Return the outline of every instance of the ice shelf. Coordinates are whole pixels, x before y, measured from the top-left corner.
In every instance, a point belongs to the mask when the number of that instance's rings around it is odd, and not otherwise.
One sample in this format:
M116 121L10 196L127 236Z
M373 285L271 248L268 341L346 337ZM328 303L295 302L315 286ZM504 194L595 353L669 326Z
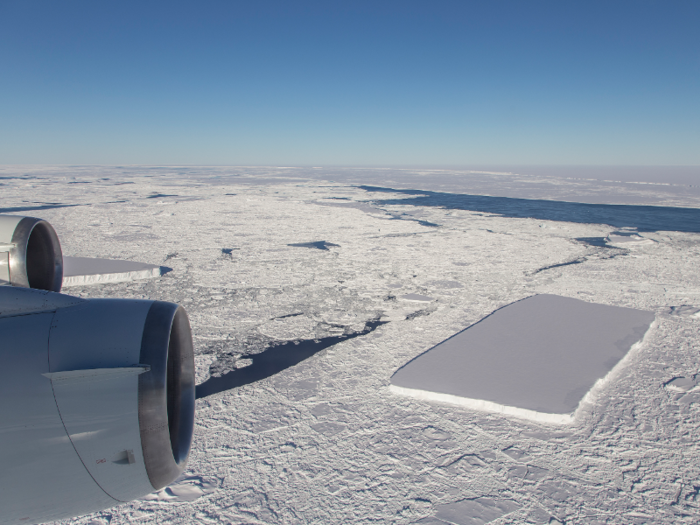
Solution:
M497 412L544 422L565 424L571 422L575 411L581 401L595 385L605 382L615 367L646 334L655 318L654 312L591 303L576 299L552 295L537 295L507 305L415 358L397 371L391 378L391 391L421 399L462 405L474 409Z
M130 281L162 276L162 266L130 261L80 257L63 257L64 268L63 287L78 286L102 283L110 283Z

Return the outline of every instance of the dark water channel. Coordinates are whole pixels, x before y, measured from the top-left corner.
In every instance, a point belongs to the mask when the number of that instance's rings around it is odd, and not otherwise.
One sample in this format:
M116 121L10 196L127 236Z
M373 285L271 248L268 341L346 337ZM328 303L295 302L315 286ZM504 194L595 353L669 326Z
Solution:
M480 212L508 217L569 222L606 224L618 228L635 228L639 231L661 231L700 232L700 209L690 208L655 206L594 204L570 202L444 193L429 191L396 189L363 185L358 187L366 191L391 193L417 196L411 199L387 199L376 201L377 205L408 205L456 209Z
M298 243L288 244L288 246L293 247L298 247L311 248L328 251L328 247L339 247L339 245L335 244L325 241L315 241L317 242L312 242Z
M177 197L180 195L168 194L167 194L158 193L147 196L146 198L150 199L161 198L173 197Z
M319 352L340 342L361 336L367 335L386 322L375 320L366 323L364 330L354 333L327 337L316 340L292 341L271 346L259 354L241 356L253 360L252 365L231 371L219 377L211 377L203 383L196 386L196 398L198 399L246 385L272 376L305 360Z
M49 205L29 206L22 206L16 207L0 208L0 213L7 213L11 214L19 212L34 211L53 209L61 208L65 207L69 207L82 206L78 204L47 204Z
M582 237L574 239L586 245L596 247L605 248L609 248L607 243L605 237Z

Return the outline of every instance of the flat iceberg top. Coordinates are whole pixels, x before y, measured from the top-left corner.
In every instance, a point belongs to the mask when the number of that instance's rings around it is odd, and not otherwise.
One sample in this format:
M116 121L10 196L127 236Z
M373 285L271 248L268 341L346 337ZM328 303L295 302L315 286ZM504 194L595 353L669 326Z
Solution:
M164 269L159 266L145 263L120 260L79 257L64 257L64 270L63 287L80 286L105 283L125 282L140 279L147 279L161 276Z
M537 295L513 303L500 309L409 362L392 376L391 384L398 387L485 401L494 404L548 414L568 414L574 411L585 394L621 360L635 343L641 340L655 318L654 313L635 309L603 305L555 295Z
M145 263L120 260L80 257L70 257L64 256L64 276L69 277L85 275L110 274L149 270L159 268L159 266Z

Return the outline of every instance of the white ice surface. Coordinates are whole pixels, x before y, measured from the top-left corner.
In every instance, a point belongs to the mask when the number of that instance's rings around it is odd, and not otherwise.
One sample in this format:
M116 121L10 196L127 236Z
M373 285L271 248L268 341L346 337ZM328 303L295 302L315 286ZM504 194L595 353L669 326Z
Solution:
M641 236L638 234L625 235L621 235L613 233L610 233L605 239L608 244L616 245L620 245L633 246L644 244L652 244L654 241Z
M217 487L216 482L207 481L198 476L184 476L172 483L167 487L151 494L143 498L144 501L163 502L167 502L171 503L178 502L190 502L215 491Z
M643 338L654 319L654 313L628 308L596 304L580 300L548 294L533 296L503 307L472 326L452 336L400 368L391 378L392 391L423 399L455 403L472 408L508 414L544 422L567 423L572 421L574 412L585 395L623 359L632 346Z
M418 181L457 186L464 192L551 198L698 206L698 188L647 185L508 175L423 173L395 170L322 170L208 167L0 167L0 208L45 218L57 229L65 253L144 262L174 269L161 278L69 288L66 292L84 297L148 298L182 303L192 320L199 381L237 368L245 356L289 337L324 338L339 328L357 332L378 315L391 320L370 334L343 342L269 378L197 401L196 433L184 485L170 491L195 500L171 499L167 491L155 500L133 502L63 524L218 524L375 523L443 525L447 523L538 524L691 524L700 522L700 391L695 390L700 338L700 236L696 233L642 232L655 242L633 248L588 246L576 238L603 238L620 226L507 218L461 210L371 203L388 197L351 186L343 177L380 185L411 187ZM657 312L657 326L577 415L574 422L564 427L444 404L426 403L391 393L389 378L403 364L502 306L536 294L554 294L595 303ZM340 246L327 251L287 247L298 240L324 239ZM435 298L430 304L399 300L398 294L413 293ZM404 213L440 225L428 228L412 220L395 220ZM330 207L314 203L340 199L360 207ZM58 202L77 206L19 211ZM447 288L438 281L458 282L462 288Z
M512 406L483 399L478 399L428 390L420 388L408 388L392 384L389 388L394 393L427 402L436 402L465 407L470 409L527 419L538 422L563 425L571 423L575 420L573 412L563 414L549 413Z
M103 283L114 283L159 277L162 273L161 267L157 265L121 260L116 260L96 258L64 256L63 260L64 266L63 287L79 286Z

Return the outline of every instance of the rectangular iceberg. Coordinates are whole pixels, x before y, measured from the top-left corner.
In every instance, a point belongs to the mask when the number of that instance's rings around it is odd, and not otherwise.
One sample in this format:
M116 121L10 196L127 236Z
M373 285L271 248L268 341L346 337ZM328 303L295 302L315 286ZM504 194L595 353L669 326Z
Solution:
M504 413L551 423L567 423L572 421L574 412L583 398L599 380L605 377L636 343L642 340L655 318L654 312L590 303L575 299L553 295L537 295L507 305L420 355L399 369L391 378L391 388L394 392L419 398L462 405L477 409Z

